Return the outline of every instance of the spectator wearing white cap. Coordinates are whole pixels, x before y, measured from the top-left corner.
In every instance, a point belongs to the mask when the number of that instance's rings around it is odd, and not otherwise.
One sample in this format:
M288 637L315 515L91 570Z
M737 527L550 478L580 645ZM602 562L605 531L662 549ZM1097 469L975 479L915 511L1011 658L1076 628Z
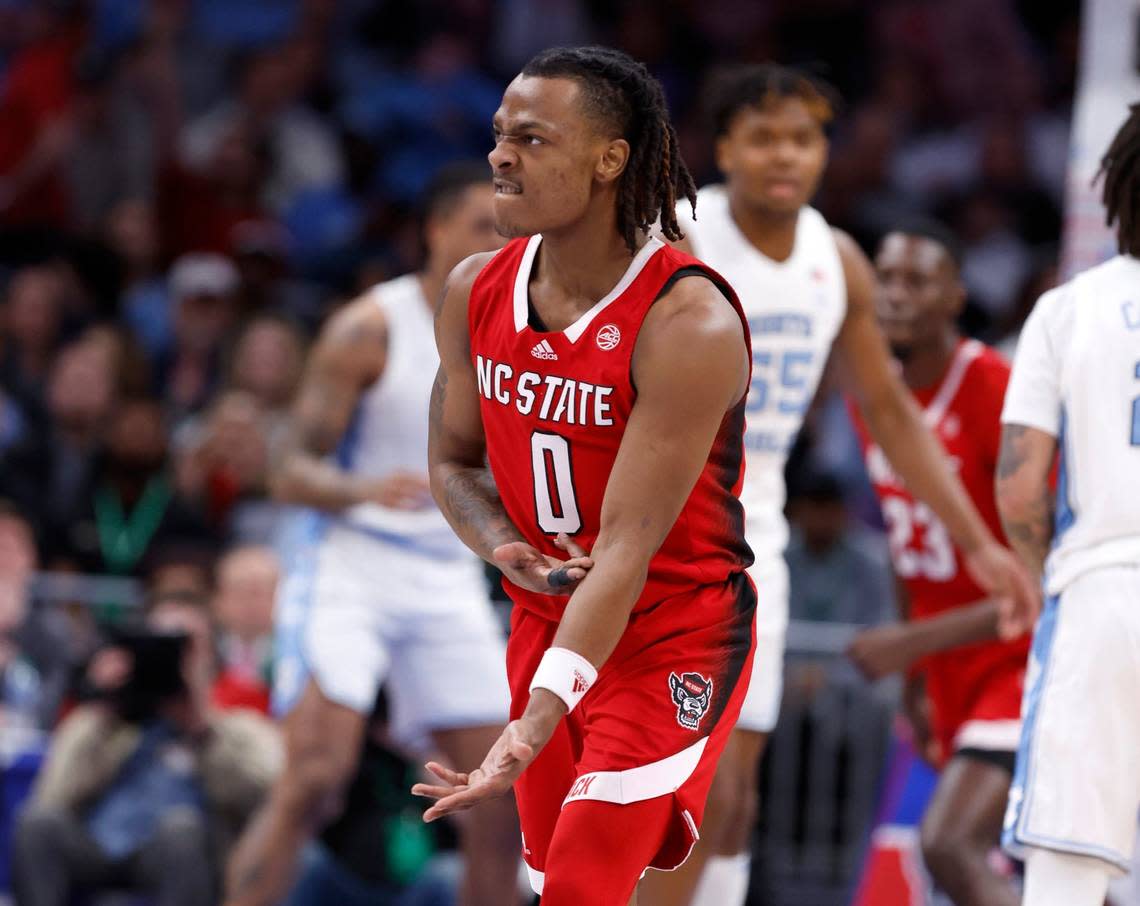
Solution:
M169 284L174 316L172 348L158 363L159 386L164 388L167 403L176 414L197 411L210 398L218 380L222 344L237 319L236 296L239 280L237 269L227 257L211 253L191 253L176 259L170 273Z

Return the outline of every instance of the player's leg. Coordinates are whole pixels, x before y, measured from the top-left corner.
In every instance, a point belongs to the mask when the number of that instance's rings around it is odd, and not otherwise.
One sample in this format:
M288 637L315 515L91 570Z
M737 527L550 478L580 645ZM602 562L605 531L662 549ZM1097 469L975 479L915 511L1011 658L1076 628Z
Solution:
M367 537L328 527L321 519L307 518L298 523L285 579L280 588L276 614L274 708L283 718L285 764L268 797L236 845L225 874L225 903L229 906L267 906L281 901L291 885L299 850L317 830L336 816L359 760L367 718L373 708L377 691L389 661L381 630L383 609L377 586L363 572L375 559Z
M661 906L744 906L751 874L751 844L759 808L758 778L760 763L769 735L776 725L783 688L783 666L788 607L788 570L782 556L758 562L750 571L758 594L754 661L750 681L738 723L719 762L700 831L701 837L686 863L673 873L649 872L641 885L646 901Z
M265 802L236 846L227 870L225 903L229 906L267 906L282 901L292 882L299 851L312 835L339 812L343 793L356 770L366 720L362 713L327 699L316 683L310 679L301 698L284 722L285 766Z
M745 902L749 878L751 831L756 822L758 793L757 779L759 763L769 734L738 728L731 733L721 758L706 803L699 839L685 863L673 872L649 871L639 888L645 902L660 906L680 906L714 904L733 906Z
M519 826L514 797L506 796L489 802L458 816L460 837L465 866L464 883L459 902L465 906L508 906L518 902L518 886L520 851ZM477 765L502 733L502 725L435 731L432 736L444 756L453 765Z
M1000 764L998 758L1012 753L994 753L994 759L986 759L987 753L959 752L947 763L940 776L935 792L922 821L921 840L924 861L939 888L958 906L1017 906L1017 897L1009 881L995 872L989 860L990 853L999 843L1005 806L1008 796L1012 764Z
M1036 629L1027 677L1022 738L1004 826L1003 843L1012 854L1028 861L1025 903L1046 906L1059 902L1056 891L1069 890L1061 878L1072 875L1075 884L1065 902L1073 906L1101 906L1108 875L1129 870L1135 840L1137 811L1140 806L1140 722L1133 717L1134 692L1140 681L1140 567L1109 567L1092 570L1074 579L1059 596L1047 600Z
M428 561L416 566L407 556L399 569L390 570L389 582L396 582L403 607L404 634L394 650L389 685L392 710L391 732L395 739L412 746L429 732L447 761L461 771L477 766L500 735L508 719L510 695L506 677L506 644L487 597L483 575L474 558L453 562ZM520 848L519 826L513 798L505 796L459 817L458 826L465 867L462 906L509 906L517 901Z
M625 805L593 800L570 802L559 815L547 857L542 896L542 906L625 906L632 901L639 878L663 844L675 818L674 796L666 795ZM653 904L653 900L643 897L642 903Z
M1025 867L1025 879L1022 906L1102 906L1107 894L1110 875L1107 865L1097 859L1043 849L1034 849L1028 856Z

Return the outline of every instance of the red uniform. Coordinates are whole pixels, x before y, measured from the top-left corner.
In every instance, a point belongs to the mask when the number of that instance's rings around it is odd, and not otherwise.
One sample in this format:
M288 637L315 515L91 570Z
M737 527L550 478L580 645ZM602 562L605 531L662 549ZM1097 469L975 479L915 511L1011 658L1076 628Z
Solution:
M737 496L743 475L743 400L724 419L705 466L673 528L650 563L647 582L616 650L602 667L595 685L515 785L527 861L536 883L545 869L547 849L563 807L588 800L625 804L673 795L671 815L649 864L668 869L680 864L695 840L715 762L736 719L750 674L755 592L744 571L753 559L743 535L743 511ZM527 287L540 237L510 242L482 269L471 290L469 312L472 361L476 370L489 463L506 512L529 544L548 555L565 558L552 539L565 531L588 551L598 536L603 495L637 394L631 378L631 359L645 314L679 275L699 271L719 285L740 314L739 302L721 279L694 259L651 239L612 292L566 330L554 332L532 328ZM506 582L515 606L507 656L514 719L524 711L531 677L554 634L568 599L529 592Z
M920 663L933 709L933 729L946 758L957 749L970 748L994 751L1015 751L1019 742L1021 694L1029 647L1029 637L1011 642L983 642L932 655ZM1011 367L996 351L974 340L962 340L946 373L935 386L913 392L928 425L935 431L969 496L995 537L1005 540L994 498L994 478L1001 433L1000 414ZM892 469L856 412L855 419L871 480L881 501L894 568L909 592L911 619L922 619L987 598L987 594L970 576L947 531L927 505L915 499Z

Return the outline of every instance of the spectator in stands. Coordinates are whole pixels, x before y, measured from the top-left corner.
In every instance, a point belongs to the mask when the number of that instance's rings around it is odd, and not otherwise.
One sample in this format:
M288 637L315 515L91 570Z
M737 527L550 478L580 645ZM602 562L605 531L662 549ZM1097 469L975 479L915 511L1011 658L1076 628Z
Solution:
M220 671L213 692L213 700L218 707L246 706L269 713L270 672L272 661L273 610L279 574L277 557L270 548L261 546L236 547L223 556L218 565L216 587L211 606L217 628Z
M8 283L0 318L0 384L26 408L37 409L42 403L42 392L61 336L66 300L66 282L59 271L49 265L37 265L22 269L14 274Z
M159 267L160 238L155 209L149 201L139 198L129 198L119 202L108 215L104 230L105 240L118 257L123 268L123 287L119 302L123 318L152 361L157 360L165 353L172 341L172 326L166 281Z
M172 411L180 415L199 410L211 397L219 381L222 344L236 322L235 294L238 283L237 273L230 259L214 254L191 254L178 259L170 271L169 289L174 309L173 344L158 364L159 384Z
M157 906L207 906L217 901L218 865L263 796L280 765L280 744L274 727L261 716L247 711L215 712L208 704L214 673L209 617L201 607L175 597L157 600L140 631L122 635L115 646L102 650L92 662L88 677L101 700L78 707L55 733L30 805L19 819L12 852L15 901L20 906L67 906L74 894L116 889L149 894Z
M224 102L188 126L183 136L181 151L184 162L191 167L201 167L215 155L219 144L237 122L244 125L269 146L272 162L261 200L271 210L281 212L305 190L339 185L344 179L344 166L335 137L319 117L300 103L298 94L304 87L289 68L293 56L275 45L252 52L240 65L236 98Z
M234 251L234 229L243 222L267 219L269 215L261 202L264 183L272 169L272 152L269 144L258 136L247 122L235 121L221 135L204 161L192 167L168 160L161 171L158 196L164 251L171 256L194 252L210 252L229 254Z
M277 434L287 416L304 367L306 348L305 337L295 323L287 318L267 312L254 317L245 325L234 346L230 360L228 378L228 388L248 393L259 402L270 424L271 434ZM270 446L275 441L271 435Z
M99 447L117 396L114 350L93 336L85 336L63 348L54 362L47 384L47 418L0 459L0 490L45 525L58 524L72 514L77 496L91 480Z
M830 474L809 471L804 474L790 476L788 513L792 530L786 554L790 576L790 611L793 619L871 625L893 618L893 583L882 539L857 526L849 518L840 483Z
M166 420L157 401L145 398L126 399L113 414L92 478L84 489L77 493L70 511L45 529L53 564L87 572L137 576L146 570L148 556L175 542L209 543L214 537L194 507L177 493L168 469Z

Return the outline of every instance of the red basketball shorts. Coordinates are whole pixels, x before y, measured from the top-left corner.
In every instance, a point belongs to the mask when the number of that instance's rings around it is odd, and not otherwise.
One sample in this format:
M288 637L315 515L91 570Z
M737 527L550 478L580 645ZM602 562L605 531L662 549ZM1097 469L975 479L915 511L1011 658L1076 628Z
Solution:
M684 861L696 841L716 763L737 720L752 670L756 592L751 580L742 572L721 585L699 587L633 615L614 653L603 666L593 687L514 785L523 836L523 853L535 891L541 893L550 843L561 814L579 802L596 801L625 805L666 796L672 797L672 808L661 812L670 826L658 830L664 842L647 865L639 866L634 878L647 867L674 869ZM511 719L519 718L527 705L529 683L545 650L551 645L558 624L516 606L507 651L507 671L512 693Z

